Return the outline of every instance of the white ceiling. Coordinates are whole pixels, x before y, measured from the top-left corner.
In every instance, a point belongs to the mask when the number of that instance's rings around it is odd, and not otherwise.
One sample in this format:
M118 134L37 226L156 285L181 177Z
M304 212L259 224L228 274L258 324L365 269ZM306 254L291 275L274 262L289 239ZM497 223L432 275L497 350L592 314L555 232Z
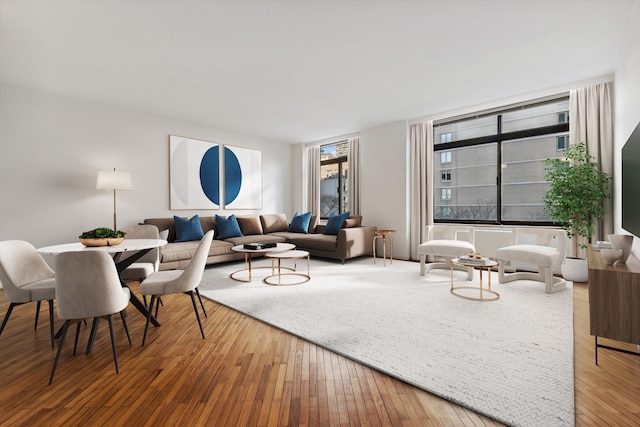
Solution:
M354 132L397 120L410 119L613 73L633 0L548 0L301 1L85 0L0 0L0 81L183 120L243 134L292 143L314 141Z

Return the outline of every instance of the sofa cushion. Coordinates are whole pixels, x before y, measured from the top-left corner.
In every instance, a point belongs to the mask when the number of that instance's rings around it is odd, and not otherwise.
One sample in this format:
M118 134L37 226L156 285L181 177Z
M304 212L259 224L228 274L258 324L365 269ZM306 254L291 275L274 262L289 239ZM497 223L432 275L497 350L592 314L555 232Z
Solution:
M177 262L191 259L195 253L199 244L199 241L191 241L187 242L174 242L163 247L162 263L166 263ZM232 244L226 241L214 240L211 245L208 256L226 255L234 253L231 250Z
M226 218L222 216L216 215L216 222L218 230L218 234L216 235L216 239L221 240L227 239L233 237L238 237L243 236L242 231L241 231L236 217L233 214Z
M358 215L355 215L350 217L343 223L343 228L349 228L360 227L362 223L362 216Z
M174 219L176 231L176 242L181 242L201 240L204 235L200 222L199 215L195 215L188 220L175 215Z
M169 242L175 241L176 235L175 223L173 218L151 218L143 220L143 224L155 225L161 233L164 229L169 231L168 236L166 240Z
M311 211L300 215L297 211L294 215L288 228L288 232L303 233L308 233L311 216Z
M265 215L260 215L260 219L262 224L263 231L265 234L275 232L284 231L288 231L288 223L285 214L267 214Z
M236 217L241 231L243 235L259 235L263 234L262 226L260 220L259 216L256 215L252 216L240 216Z
M349 217L350 213L345 211L344 213L337 215L332 213L328 219L325 230L324 230L323 234L332 235L337 235L338 231L342 227L344 223Z

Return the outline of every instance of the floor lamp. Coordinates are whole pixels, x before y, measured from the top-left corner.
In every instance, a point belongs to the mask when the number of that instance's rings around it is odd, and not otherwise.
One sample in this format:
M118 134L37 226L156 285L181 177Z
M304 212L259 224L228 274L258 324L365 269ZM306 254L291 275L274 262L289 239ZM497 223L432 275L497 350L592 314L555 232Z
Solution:
M117 232L116 215L116 190L132 190L131 174L127 172L116 171L114 167L113 171L99 171L98 173L96 189L103 190L113 190L113 230Z

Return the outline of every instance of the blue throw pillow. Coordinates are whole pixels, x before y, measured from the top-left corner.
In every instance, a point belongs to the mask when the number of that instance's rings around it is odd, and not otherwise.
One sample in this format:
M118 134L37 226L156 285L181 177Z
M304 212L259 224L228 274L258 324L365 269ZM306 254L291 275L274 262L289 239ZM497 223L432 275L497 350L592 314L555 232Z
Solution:
M180 242L200 240L204 237L204 233L198 215L194 215L191 219L187 220L178 216L174 216L174 220L176 231L176 237L175 242Z
M311 211L303 214L299 214L296 212L293 217L289 226L288 231L298 233L303 233L307 234L311 217Z
M326 227L323 234L328 235L337 235L342 225L350 216L350 212L345 212L339 215L331 214L328 219Z
M242 237L243 235L239 226L237 219L233 214L227 218L215 214L218 233L215 239L221 240L234 237Z

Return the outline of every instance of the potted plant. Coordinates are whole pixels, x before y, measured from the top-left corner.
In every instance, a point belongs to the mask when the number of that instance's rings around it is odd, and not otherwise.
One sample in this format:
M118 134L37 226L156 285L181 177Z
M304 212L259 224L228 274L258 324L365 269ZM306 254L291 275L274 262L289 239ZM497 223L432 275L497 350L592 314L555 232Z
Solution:
M100 227L95 229L83 232L79 237L81 243L86 246L114 246L120 244L124 239L125 233L119 230L115 231L112 229L104 227Z
M561 269L564 279L586 283L588 275L587 260L583 258L577 258L579 248L583 249L587 246L585 242L590 243L594 232L594 221L603 218L605 211L603 201L609 198L609 186L610 176L600 170L593 156L589 155L585 143L581 142L565 149L565 158L545 159L545 178L549 183L549 187L543 198L543 202L548 213L559 226L566 231L568 237L572 239L576 258L568 256ZM572 272L574 266L578 268ZM582 237L581 243L577 240Z

